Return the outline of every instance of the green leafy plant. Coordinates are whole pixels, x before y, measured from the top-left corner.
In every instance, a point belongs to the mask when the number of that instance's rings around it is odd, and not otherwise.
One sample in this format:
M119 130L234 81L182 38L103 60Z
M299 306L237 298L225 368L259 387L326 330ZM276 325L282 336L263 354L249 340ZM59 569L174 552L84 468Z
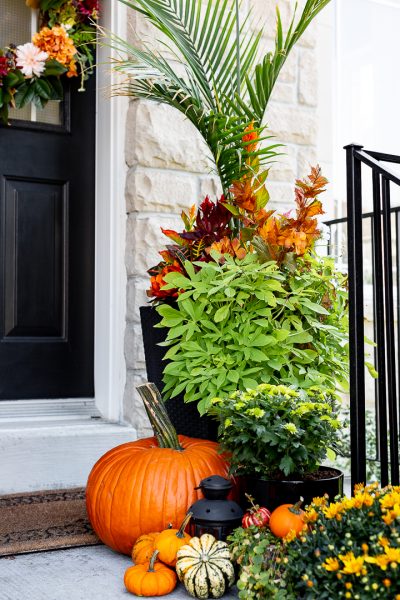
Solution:
M161 305L156 308L162 318L159 326L168 328L167 340L163 344L169 347L165 357L169 361L164 370L164 394L167 399L183 392L185 401L198 401L200 413L206 412L213 397L226 395L238 389L254 388L260 383L283 383L307 388L317 385L327 388L335 388L338 381L345 381L348 373L347 350L347 325L345 277L335 271L332 259L304 257L292 265L280 267L273 261L260 264L256 255L249 254L242 261L225 254L223 265L218 262L185 263L187 277L178 272L171 272L164 276L168 286L181 290L175 306Z
M114 64L115 69L126 77L126 81L115 88L115 93L165 103L184 113L201 134L210 150L226 196L233 181L240 179L249 158L268 163L276 156L277 148L275 143L252 151L250 142L243 141L243 132L250 123L261 140L268 140L270 136L262 135L264 128L262 121L277 78L293 47L312 21L331 0L307 0L298 22L295 13L285 36L278 8L275 48L259 59L263 30L249 27L249 16L240 22L239 2L235 0L209 0L205 3L200 0L119 0L129 7L143 14L163 36L162 43L168 54L163 54L145 46L140 48L114 36L110 44L122 55ZM180 74L174 63L176 59L184 66L184 75Z
M315 472L326 456L339 448L342 423L338 418L340 403L334 392L323 393L316 388L305 390L297 390L281 385L260 384L254 389L243 392L237 391L224 398L214 398L209 412L220 420L219 437L221 448L229 453L232 474L247 474L270 478L280 478L295 474L299 476Z
M237 584L239 599L244 600L282 600L287 598L285 591L280 586L283 570L285 565L284 560L283 545L281 541L273 536L269 529L252 526L246 529L238 528L227 539L230 548L231 560L237 565L239 573Z

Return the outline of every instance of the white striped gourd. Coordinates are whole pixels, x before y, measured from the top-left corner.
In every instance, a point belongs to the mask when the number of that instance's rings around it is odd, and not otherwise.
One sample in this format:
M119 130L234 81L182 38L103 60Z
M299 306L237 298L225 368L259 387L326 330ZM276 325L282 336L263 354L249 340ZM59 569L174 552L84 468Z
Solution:
M191 596L199 599L218 598L222 597L227 590L233 585L235 579L233 566L230 557L228 546L225 542L219 541L209 534L205 534L200 537L193 537L188 544L184 546L178 551L177 556L176 571L180 580L183 582L187 591Z

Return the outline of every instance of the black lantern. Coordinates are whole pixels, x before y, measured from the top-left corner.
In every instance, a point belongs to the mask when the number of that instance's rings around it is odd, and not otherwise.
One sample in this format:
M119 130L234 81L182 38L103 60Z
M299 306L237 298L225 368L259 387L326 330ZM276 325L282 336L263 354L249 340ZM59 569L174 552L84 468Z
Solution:
M205 498L197 501L189 508L189 512L193 512L189 527L191 535L199 537L205 533L209 533L219 540L225 540L228 535L236 528L240 526L243 512L239 505L236 502L226 499L232 487L231 481L220 476L214 475L202 480L199 486Z

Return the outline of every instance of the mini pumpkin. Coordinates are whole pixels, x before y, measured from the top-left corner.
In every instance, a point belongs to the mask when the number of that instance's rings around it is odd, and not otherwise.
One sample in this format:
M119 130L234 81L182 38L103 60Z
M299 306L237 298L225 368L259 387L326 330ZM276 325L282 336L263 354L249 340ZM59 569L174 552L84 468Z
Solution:
M132 559L135 564L143 564L150 561L155 549L154 543L159 534L158 532L153 532L151 533L145 534L139 537L134 545L132 552Z
M126 571L124 577L124 583L126 588L129 592L138 596L150 597L167 595L175 589L177 581L176 573L160 562L156 562L158 553L156 550L152 556L150 562L129 567Z
M268 524L271 516L271 512L265 507L261 507L254 503L254 499L249 494L245 494L250 503L251 507L245 514L242 519L242 527L245 529L251 526L264 527Z
M175 567L176 563L177 552L182 546L187 544L192 537L184 531L193 513L188 513L183 520L179 529L167 529L161 532L157 537L155 541L155 548L159 553L159 559L164 563L172 567Z
M234 568L230 558L230 554L228 546L226 542L216 540L216 538L210 534L203 534L200 538L194 537L190 540L189 544L184 546L178 551L177 556L176 571L180 580L183 581L185 587L188 593L192 596L199 599L218 598L222 597L233 584L235 580Z
M297 535L302 531L305 525L304 520L304 511L300 509L303 499L301 499L295 504L285 504L278 507L272 512L269 523L271 531L276 537L283 538L291 531L295 531Z

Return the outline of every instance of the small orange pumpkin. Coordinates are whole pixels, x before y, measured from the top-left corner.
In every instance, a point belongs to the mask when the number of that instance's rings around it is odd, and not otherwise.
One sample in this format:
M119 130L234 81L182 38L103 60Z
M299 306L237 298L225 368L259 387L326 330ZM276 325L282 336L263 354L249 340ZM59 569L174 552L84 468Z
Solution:
M177 577L176 573L160 562L156 562L158 551L154 551L149 563L143 564L139 564L128 568L125 573L124 578L124 583L126 588L129 592L138 596L150 597L167 595L175 589L177 581Z
M191 540L191 536L184 531L193 513L188 513L184 519L179 529L167 529L161 532L155 541L155 547L159 552L159 559L164 563L172 567L175 567L177 559L177 553L180 548L185 545Z
M159 534L158 532L153 532L151 533L145 534L139 537L134 545L132 552L132 559L135 564L143 564L149 562L155 550L154 543Z
M270 530L276 537L283 538L291 531L294 530L297 535L303 530L305 524L304 521L304 511L300 508L303 501L302 497L296 504L285 504L278 507L272 512L269 523Z

